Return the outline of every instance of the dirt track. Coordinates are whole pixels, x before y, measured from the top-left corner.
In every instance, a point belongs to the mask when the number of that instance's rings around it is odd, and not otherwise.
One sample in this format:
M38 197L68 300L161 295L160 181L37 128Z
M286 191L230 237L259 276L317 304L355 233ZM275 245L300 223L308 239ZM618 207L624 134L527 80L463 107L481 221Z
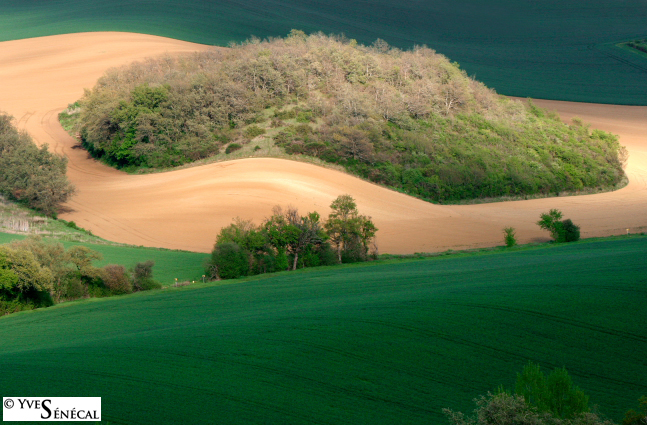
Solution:
M462 206L440 206L427 203L371 184L339 172L308 164L276 159L245 159L150 175L128 175L91 160L84 151L74 148L75 142L58 124L57 114L91 87L108 68L159 54L195 51L209 47L152 36L122 33L84 33L5 42L0 43L0 109L13 115L19 127L27 130L39 144L49 144L51 150L70 158L68 175L79 191L60 216L110 240L140 245L209 252L220 228L237 216L259 220L267 216L275 204L296 206L303 212L315 210L327 215L330 202L339 194L349 193L357 200L360 211L373 217L377 227L380 252L407 253L497 245L502 244L502 227L514 226L521 243L548 238L535 224L541 212L557 207L581 227L585 237L647 230L647 107L600 105L537 100L538 105L557 110L565 120L577 115L597 128L617 133L631 154L627 171L631 183L620 191L593 195Z

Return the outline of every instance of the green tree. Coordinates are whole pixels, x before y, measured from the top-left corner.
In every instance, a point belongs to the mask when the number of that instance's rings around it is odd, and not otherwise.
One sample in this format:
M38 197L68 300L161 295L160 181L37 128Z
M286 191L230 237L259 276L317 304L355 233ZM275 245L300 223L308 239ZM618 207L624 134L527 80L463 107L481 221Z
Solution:
M563 234L562 229L563 225L560 220L562 219L562 212L556 209L552 209L547 213L542 213L540 216L540 220L536 223L539 227L550 232L552 238L557 242L562 242Z
M622 425L647 425L647 396L643 396L638 400L639 404L638 410L631 409L625 413L625 417L622 422Z
M53 286L53 276L50 270L40 266L32 253L25 249L13 249L7 246L0 246L0 297L10 300L15 299L22 301L38 300L42 298L42 294L48 294Z
M0 193L11 199L21 202L32 208L37 209L49 215L55 214L61 203L65 203L74 192L74 188L66 178L67 159L49 152L47 145L38 148L27 133L21 132L14 128L11 122L13 118L0 112Z
M564 234L564 238L563 236L565 242L569 242L578 241L580 238L580 228L573 223L570 218L562 221L562 227Z
M324 226L330 240L336 249L339 263L342 263L342 253L354 254L360 259L365 259L369 249L370 244L373 240L378 229L375 226L369 217L359 214L354 199L349 195L341 195L330 204L331 212Z
M237 244L232 242L223 242L215 245L213 252L212 250L211 260L209 264L210 273L211 277L218 280L223 279L232 279L247 275L249 271L249 262L247 252Z
M522 395L514 395L504 392L500 392L496 394L489 393L485 396L480 396L474 400L477 406L472 416L467 416L461 412L455 412L449 409L442 409L450 424L457 425L615 425L610 421L605 419L594 413L588 412L581 413L573 418L565 419L558 418L551 412L541 411L526 401Z
M503 229L504 237L504 241L507 247L512 247L516 245L517 244L516 237L516 233L514 228L512 227L507 227Z
M541 370L540 366L531 362L517 375L515 393L524 397L526 402L544 412L549 412L560 418L573 418L589 410L588 405L589 397L575 385L565 368L555 368L547 377Z

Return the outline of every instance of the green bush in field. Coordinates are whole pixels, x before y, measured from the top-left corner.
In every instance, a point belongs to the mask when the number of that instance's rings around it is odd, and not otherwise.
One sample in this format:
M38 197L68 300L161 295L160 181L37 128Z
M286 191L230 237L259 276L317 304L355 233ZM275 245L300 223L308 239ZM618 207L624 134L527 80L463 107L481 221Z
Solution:
M517 244L516 237L516 233L514 228L512 227L507 227L503 229L504 235L504 241L507 247L512 247L516 245Z
M550 232L551 236L555 242L569 242L578 241L580 238L580 228L573 223L570 219L561 220L562 216L561 210L552 209L547 213L542 213L540 219L537 223L541 228Z
M567 219L562 222L562 230L564 233L564 241L569 242L578 241L580 238L580 228L573 223L570 219Z

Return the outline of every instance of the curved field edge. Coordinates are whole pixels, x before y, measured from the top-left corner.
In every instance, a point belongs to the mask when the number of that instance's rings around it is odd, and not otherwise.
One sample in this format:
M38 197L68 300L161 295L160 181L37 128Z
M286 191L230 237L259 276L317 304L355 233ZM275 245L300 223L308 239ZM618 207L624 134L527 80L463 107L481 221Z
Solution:
M584 7L573 1L539 3L533 2L511 4L503 0L485 3L475 0L463 0L458 7L454 2L395 3L383 0L374 0L368 3L350 3L339 0L325 2L315 1L306 4L292 0L269 4L265 0L208 2L195 0L179 3L173 0L161 0L154 2L129 2L122 0L90 3L79 0L64 0L49 4L32 0L19 2L6 2L0 6L0 39L5 40L87 31L122 31L152 34L208 44L226 45L231 41L242 41L254 35L264 38L286 35L293 27L310 32L343 33L364 43L371 43L380 37L393 45L406 48L425 44L459 62L468 72L504 94L535 98L604 103L646 105L647 82L644 77L645 60L616 52L610 55L597 49L599 45L645 36L644 22L647 11L643 1L631 0L618 4L602 0L589 1Z
M642 353L647 349L647 336L641 319L647 312L644 302L647 242L645 236L614 240L604 240L504 253L309 271L226 285L183 290L173 290L87 302L0 319L0 384L7 394L47 393L51 396L101 396L104 419L114 422L155 423L162 417L167 422L204 422L217 417L220 423L444 423L440 408L469 410L472 398L500 385L512 386L515 374L529 359L549 368L565 366L578 386L591 396L591 403L616 421L647 389L641 377L647 373Z

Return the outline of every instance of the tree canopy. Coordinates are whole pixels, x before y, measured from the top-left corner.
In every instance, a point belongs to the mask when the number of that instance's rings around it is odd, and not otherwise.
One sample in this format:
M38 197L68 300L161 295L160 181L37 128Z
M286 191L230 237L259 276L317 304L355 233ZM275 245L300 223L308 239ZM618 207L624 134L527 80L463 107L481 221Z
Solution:
M579 121L567 126L556 116L532 105L506 99L466 75L459 66L427 47L419 46L408 52L393 48L380 40L370 47L342 38L293 31L287 38L264 41L254 39L230 49L205 52L188 57L149 60L108 72L81 100L77 127L85 147L94 155L115 166L129 169L170 167L213 156L225 148L227 154L243 147L253 139L270 141L278 154L313 156L330 163L337 163L353 174L431 201L450 202L466 199L551 193L614 186L623 180L623 151L614 135L590 129Z

